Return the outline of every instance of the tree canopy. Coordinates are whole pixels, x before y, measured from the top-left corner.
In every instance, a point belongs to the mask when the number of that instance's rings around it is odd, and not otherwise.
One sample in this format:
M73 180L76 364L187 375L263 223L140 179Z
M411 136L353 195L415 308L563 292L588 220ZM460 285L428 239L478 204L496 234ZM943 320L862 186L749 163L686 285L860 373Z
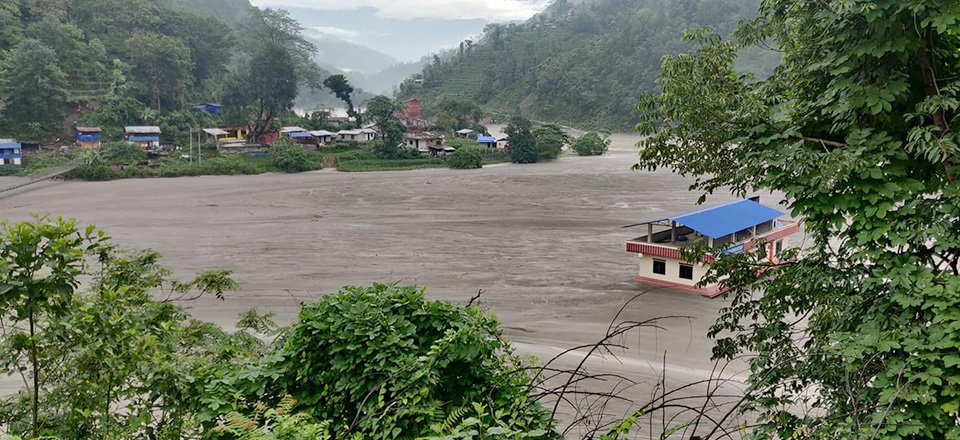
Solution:
M960 161L956 130L960 81L960 10L956 3L919 0L876 0L872 2L765 0L756 19L744 23L730 42L704 30L688 32L686 39L697 44L697 50L663 59L659 95L645 95L639 105L644 114L638 127L645 135L639 166L648 169L666 167L697 178L692 188L707 193L730 190L739 195L766 189L782 192L793 215L803 219L808 236L806 248L787 251L784 264L771 264L757 253L719 255L706 282L722 282L732 300L710 332L717 338L714 356L725 361L745 354L751 367L746 396L739 408L756 420L751 438L826 438L933 439L957 437L960 401L954 389L960 378L960 339L954 329L960 326L960 229L957 224L960 195L956 164ZM783 63L765 80L735 71L735 56L741 45L767 44L782 51Z

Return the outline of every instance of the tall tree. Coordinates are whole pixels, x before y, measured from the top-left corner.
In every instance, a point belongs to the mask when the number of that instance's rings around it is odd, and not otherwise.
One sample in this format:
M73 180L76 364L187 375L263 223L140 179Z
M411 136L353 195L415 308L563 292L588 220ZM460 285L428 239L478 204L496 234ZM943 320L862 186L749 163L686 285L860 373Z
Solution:
M294 100L298 92L298 80L294 61L285 47L268 42L263 44L260 50L254 55L245 68L235 72L226 85L227 89L223 102L226 112L226 117L233 122L251 126L251 140L257 142L262 135L270 130L273 120L279 115L292 109Z
M340 74L330 76L323 81L323 86L331 90L337 98L341 99L346 104L348 115L355 118L357 128L362 127L362 115L355 110L351 95L355 91L345 76Z
M0 98L5 104L7 117L19 123L45 122L50 123L58 120L62 115L67 96L67 77L59 67L56 52L39 41L31 39L23 39L5 56L0 64Z
M562 151L562 147L570 142L570 139L563 127L555 123L546 123L533 128L532 133L536 142L536 149L539 160L556 159Z
M129 56L135 67L135 71L150 90L151 101L158 111L162 111L162 104L181 106L185 104L186 95L191 81L191 72L194 67L189 50L181 40L161 34L142 32L138 32L129 38L126 45Z
M639 166L650 169L665 167L697 177L693 188L709 193L728 188L741 195L760 189L782 191L793 214L805 220L809 248L788 252L785 264L771 264L759 253L719 254L707 281L720 281L734 299L710 332L718 340L713 354L723 360L747 354L751 371L742 407L757 421L752 438L941 439L959 436L960 399L955 389L960 380L960 301L960 184L957 180L960 151L956 127L960 97L960 11L957 3L920 0L828 1L765 0L758 18L741 26L738 45L701 30L686 37L700 45L697 51L663 59L659 96L645 95L639 106L645 113L638 127L646 136ZM741 45L768 44L782 51L783 63L770 77L762 80L735 72L734 60Z
M528 118L518 115L511 118L505 129L510 141L508 149L512 161L516 163L536 163L539 159L536 146L536 141L531 130L532 124Z
M391 158L397 155L398 146L403 143L406 129L402 122L396 116L396 112L399 107L398 103L388 97L380 95L373 98L367 105L367 113L370 119L376 123L381 136L380 148L378 153L383 157Z

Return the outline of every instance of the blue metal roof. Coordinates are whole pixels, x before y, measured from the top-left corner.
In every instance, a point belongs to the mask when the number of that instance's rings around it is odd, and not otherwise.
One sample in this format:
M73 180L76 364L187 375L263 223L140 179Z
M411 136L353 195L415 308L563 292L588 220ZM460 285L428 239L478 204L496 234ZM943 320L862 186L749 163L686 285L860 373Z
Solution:
M307 132L292 132L287 135L293 138L308 138L313 136Z
M491 143L496 142L496 139L492 136L478 136L477 141L479 143Z
M127 140L129 141L136 142L158 142L159 140L159 136L129 136Z
M716 239L738 232L777 218L785 214L777 210L765 206L752 200L747 199L674 217L670 219L706 236Z

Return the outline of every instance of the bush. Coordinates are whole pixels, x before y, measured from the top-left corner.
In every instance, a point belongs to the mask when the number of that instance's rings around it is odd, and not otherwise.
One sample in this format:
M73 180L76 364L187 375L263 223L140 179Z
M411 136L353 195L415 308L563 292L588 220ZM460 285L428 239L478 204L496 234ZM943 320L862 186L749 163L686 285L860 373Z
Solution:
M450 168L457 169L473 169L482 168L484 160L478 147L461 147L447 161Z
M606 152L610 143L610 139L606 136L602 137L597 132L589 132L582 136L573 143L571 147L578 155L583 156L601 155Z
M297 145L290 145L279 143L274 146L273 153L274 165L282 171L289 173L301 172L319 169L321 165L317 157L301 147Z
M114 170L108 166L101 164L96 165L81 165L76 168L70 173L70 177L73 178L91 181L102 181L115 180L121 176Z
M513 348L503 337L496 319L475 307L463 307L427 299L420 287L377 284L369 288L348 287L302 308L297 320L274 345L275 354L267 354L265 362L223 372L227 376L207 383L229 385L206 397L223 411L233 404L228 400L285 402L285 413L303 413L309 423L318 421L338 438L415 438L432 437L469 438L449 435L465 429L514 434L495 438L556 438L547 411L529 395L533 378L526 371L527 363L513 353Z
M144 161L148 158L146 154L138 145L123 141L111 142L104 144L101 148L101 156L106 163L113 165L133 165Z

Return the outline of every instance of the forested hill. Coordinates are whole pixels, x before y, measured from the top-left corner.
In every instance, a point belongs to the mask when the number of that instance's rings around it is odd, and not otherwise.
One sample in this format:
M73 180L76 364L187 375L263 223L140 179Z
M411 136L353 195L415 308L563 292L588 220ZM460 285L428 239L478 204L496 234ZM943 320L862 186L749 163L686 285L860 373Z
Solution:
M255 8L246 0L31 0L25 1L0 1L0 137L17 137L22 140L55 143L71 132L72 123L98 125L114 132L124 125L182 125L191 118L189 109L200 102L232 102L237 111L223 123L248 124L245 109L259 99L281 96L276 90L270 90L263 72L251 74L253 68L270 67L269 74L295 81L303 91L319 85L328 73L311 61L316 49L302 34L300 25L282 11ZM276 103L281 112L293 105L286 101ZM275 56L279 49L285 54L281 59Z
M679 52L686 47L680 40L683 29L694 27L710 27L723 35L730 35L738 21L752 17L757 11L758 0L557 0L543 12L522 24L489 25L478 42L465 41L457 51L438 57L418 75L401 85L401 97L417 97L424 100L426 108L441 95L452 95L477 101L492 111L507 114L519 111L539 119L559 120L576 126L627 129L636 122L635 104L641 91L654 88L662 55ZM760 72L772 70L778 60L775 54L756 50L744 54L741 61L744 68Z

